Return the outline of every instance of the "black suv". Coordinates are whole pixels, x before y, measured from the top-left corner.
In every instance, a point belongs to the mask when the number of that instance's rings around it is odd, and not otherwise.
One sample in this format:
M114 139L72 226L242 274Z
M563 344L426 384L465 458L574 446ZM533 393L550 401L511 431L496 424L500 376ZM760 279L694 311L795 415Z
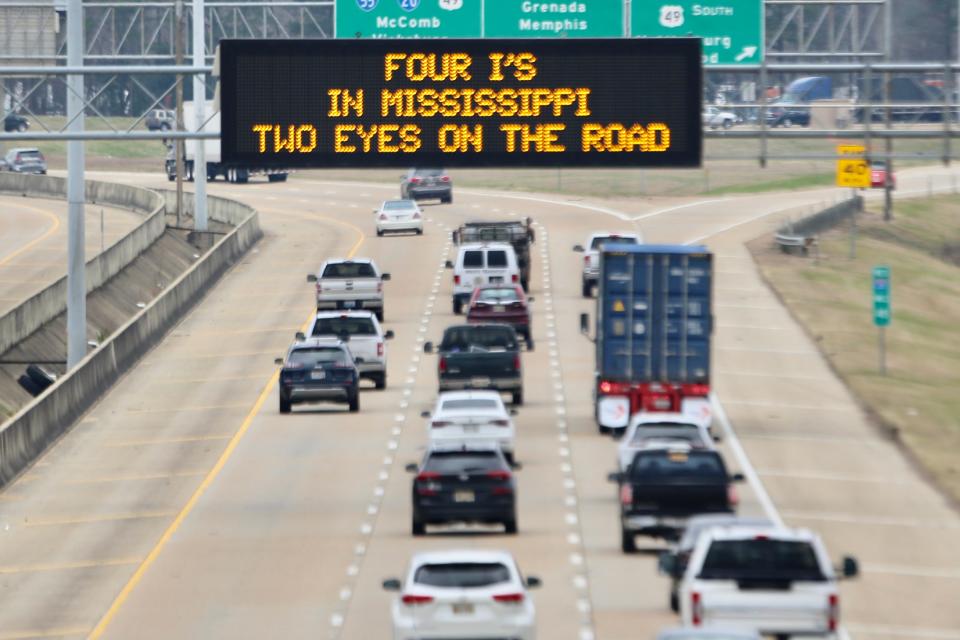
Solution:
M452 203L452 180L443 168L417 168L409 170L406 174L401 176L401 182L400 186L401 198L412 200L432 199L437 198L442 203Z
M408 464L406 470L417 474L413 482L412 493L413 514L412 519L412 533L416 536L425 534L426 524L441 524L453 522L484 523L502 523L507 534L517 534L516 497L516 483L510 466L498 447L481 448L435 446L429 449L420 465Z
M346 346L340 340L327 338L307 338L293 344L289 349L285 359L277 359L275 363L282 366L279 377L279 413L289 413L294 404L328 402L347 404L350 412L359 412L359 373L355 362Z
M15 131L24 132L29 128L29 120L24 116L13 113L8 113L4 119L4 132L10 132Z

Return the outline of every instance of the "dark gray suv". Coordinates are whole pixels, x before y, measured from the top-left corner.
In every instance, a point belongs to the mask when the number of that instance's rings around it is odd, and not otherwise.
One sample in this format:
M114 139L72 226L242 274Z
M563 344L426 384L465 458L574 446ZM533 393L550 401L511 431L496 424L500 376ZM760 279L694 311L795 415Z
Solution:
M417 200L438 198L441 203L452 203L452 180L443 168L416 168L410 170L405 174L401 176L400 192L403 199Z

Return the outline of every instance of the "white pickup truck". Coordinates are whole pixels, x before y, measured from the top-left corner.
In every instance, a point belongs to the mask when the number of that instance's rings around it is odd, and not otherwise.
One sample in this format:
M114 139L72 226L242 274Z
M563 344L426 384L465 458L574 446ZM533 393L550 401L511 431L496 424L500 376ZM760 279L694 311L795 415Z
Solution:
M377 389L386 389L387 375L387 357L385 341L395 337L392 331L383 331L375 315L369 311L334 311L332 312L318 312L312 321L305 336L309 338L326 337L335 337L343 342L349 350L357 366L360 377L373 381Z
M780 639L795 636L833 636L839 628L839 597L838 580L819 535L805 529L734 526L711 528L700 534L680 583L679 594L681 616L684 626L711 628L716 627L751 630ZM858 575L856 559L844 557L841 577L849 578ZM670 563L669 556L662 556L660 569L666 572Z
M616 233L606 232L594 232L589 237L585 245L577 245L573 246L574 251L584 253L582 269L582 297L591 297L593 288L597 284L599 277L599 254L601 246L607 243L642 244L643 242L639 234L631 232Z
M369 259L343 259L338 258L325 261L317 273L308 275L306 281L316 283L316 310L360 309L373 311L381 322L384 318L384 301L383 282L390 280L390 273L381 273L374 262Z

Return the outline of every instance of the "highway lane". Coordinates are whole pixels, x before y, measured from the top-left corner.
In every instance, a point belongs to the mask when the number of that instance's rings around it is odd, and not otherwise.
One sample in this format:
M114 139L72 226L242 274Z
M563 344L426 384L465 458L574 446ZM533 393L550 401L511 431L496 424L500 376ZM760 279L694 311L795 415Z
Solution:
M65 201L6 196L0 196L0 315L66 274L67 236L67 209ZM86 209L86 249L88 259L99 253L102 241L105 248L143 222L143 216L132 211L88 205ZM103 233L101 238L101 210L103 214Z
M0 626L10 637L83 636L114 601L105 637L232 637L275 636L386 637L388 596L378 589L382 577L399 574L413 548L487 544L514 549L525 571L543 576L547 585L536 595L543 637L645 637L673 619L666 607L666 581L656 576L652 554L624 557L618 550L615 493L604 477L613 466L613 444L595 433L588 393L592 348L577 332L576 314L592 306L578 296L579 256L569 249L595 227L620 228L629 223L575 203L458 193L457 205L427 208L433 221L422 238L367 239L358 247L395 275L388 287L387 325L399 334L390 348L390 389L363 394L361 414L277 415L272 362L310 310L310 291L302 277L326 255L349 252L360 236L344 222L372 232L369 208L394 189L296 180L287 186L214 187L261 208L268 237L155 351L31 472L0 495L6 543L0 562L5 600ZM769 227L776 216L735 227L711 243L719 255L717 381L721 399L771 494L788 521L809 524L824 532L833 555L852 550L877 570L845 588L846 618L856 637L910 637L913 632L948 633L959 626L947 601L956 597L956 555L934 544L948 529L924 527L918 515L955 525L957 514L937 509L932 493L894 450L871 432L803 335L790 337L793 346L784 350L782 332L759 328L791 323L754 275L741 241ZM531 215L541 223L534 273L537 351L524 355L528 400L519 417L520 536L442 535L415 542L409 535L409 481L402 464L417 457L425 438L419 413L435 394L434 361L414 350L422 337L436 338L449 321L449 273L439 270L448 245L442 229L470 216ZM685 202L642 202L618 211L622 217L648 216L639 222L650 241L683 241L739 224L785 204L777 195L663 210ZM886 517L896 534L865 535L871 514L859 484L887 491L886 479L905 493ZM236 440L231 456L179 525L176 519L221 455ZM905 603L898 577L905 572L911 588L932 594L926 607ZM767 403L818 404L824 415L811 418L794 406L776 413ZM757 497L745 486L743 512L761 513ZM159 550L135 583L128 581L153 548ZM69 607L53 606L57 594L72 594ZM790 197L801 208L815 196L799 193ZM172 524L177 526L162 547L153 545ZM931 512L912 513L913 504L930 506Z

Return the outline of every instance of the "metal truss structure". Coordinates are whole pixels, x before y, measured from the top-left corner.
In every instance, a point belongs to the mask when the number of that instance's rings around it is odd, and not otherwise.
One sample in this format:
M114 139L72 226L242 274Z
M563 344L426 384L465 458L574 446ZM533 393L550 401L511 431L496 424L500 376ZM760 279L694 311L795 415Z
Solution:
M822 61L853 61L886 57L890 53L891 0L765 0L766 56L781 60L787 58Z

